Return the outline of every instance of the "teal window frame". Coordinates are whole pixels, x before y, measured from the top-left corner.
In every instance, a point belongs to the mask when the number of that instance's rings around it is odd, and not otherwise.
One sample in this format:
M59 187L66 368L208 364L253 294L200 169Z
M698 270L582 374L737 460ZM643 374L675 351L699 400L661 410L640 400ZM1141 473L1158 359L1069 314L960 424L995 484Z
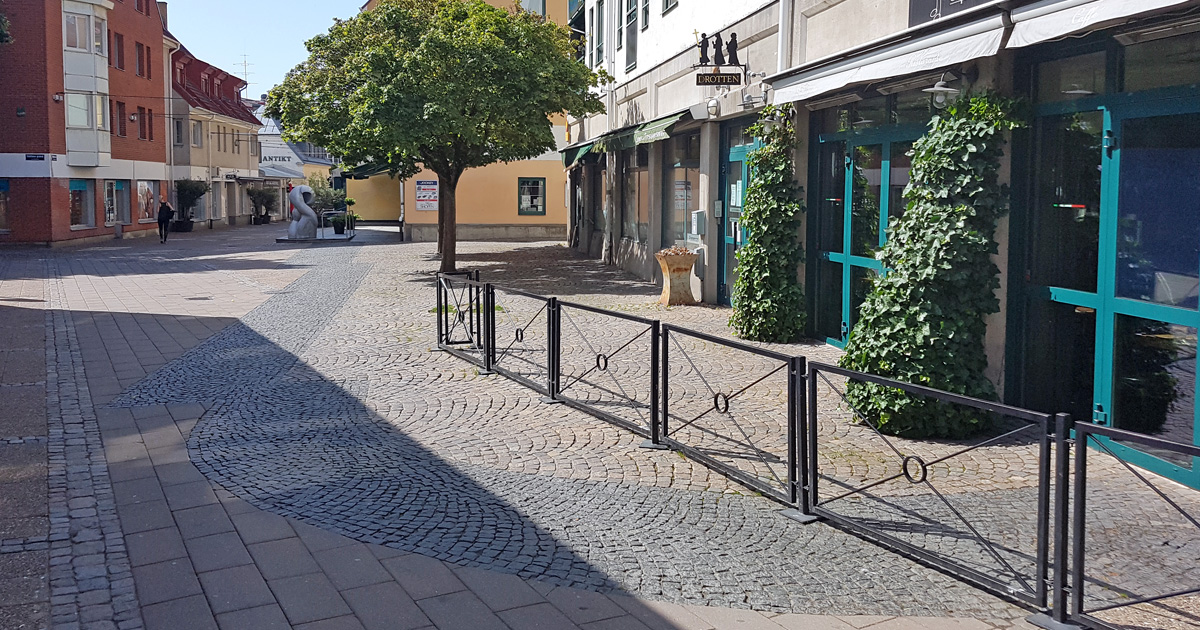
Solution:
M518 216L545 216L547 201L546 178L542 177L518 177ZM534 183L540 186L541 198L540 211L535 211L524 210L521 200L525 186Z

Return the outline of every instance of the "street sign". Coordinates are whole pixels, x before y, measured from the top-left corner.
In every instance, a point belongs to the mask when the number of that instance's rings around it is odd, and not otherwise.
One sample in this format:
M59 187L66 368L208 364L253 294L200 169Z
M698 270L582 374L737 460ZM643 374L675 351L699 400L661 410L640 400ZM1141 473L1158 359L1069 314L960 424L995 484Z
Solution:
M702 73L696 75L696 82L697 86L738 86L742 84L742 77L741 73Z
M415 184L416 202L416 210L421 211L438 211L439 189L438 180L416 180Z

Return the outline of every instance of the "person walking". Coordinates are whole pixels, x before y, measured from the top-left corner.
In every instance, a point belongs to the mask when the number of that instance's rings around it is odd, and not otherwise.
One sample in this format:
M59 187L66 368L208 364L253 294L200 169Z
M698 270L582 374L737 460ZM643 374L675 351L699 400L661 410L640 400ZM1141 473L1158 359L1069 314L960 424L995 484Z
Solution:
M160 195L160 205L157 216L160 240L160 243L165 243L168 237L170 222L175 214L175 210L167 200L165 196Z

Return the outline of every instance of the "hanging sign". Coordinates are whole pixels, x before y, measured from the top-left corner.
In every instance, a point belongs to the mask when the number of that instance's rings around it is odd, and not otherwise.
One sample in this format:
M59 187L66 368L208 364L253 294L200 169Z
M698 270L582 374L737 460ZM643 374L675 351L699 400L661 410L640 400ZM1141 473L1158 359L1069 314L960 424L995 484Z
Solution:
M742 77L741 73L701 73L696 75L696 82L697 86L738 86L742 84Z
M416 210L421 211L437 211L439 198L439 182L436 180L416 180L415 184L416 200Z

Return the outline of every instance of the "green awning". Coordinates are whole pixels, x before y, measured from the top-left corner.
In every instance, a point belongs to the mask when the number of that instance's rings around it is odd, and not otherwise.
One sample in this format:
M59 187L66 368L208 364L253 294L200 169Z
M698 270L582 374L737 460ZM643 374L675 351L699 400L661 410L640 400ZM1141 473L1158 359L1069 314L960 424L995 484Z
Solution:
M687 112L681 112L643 124L634 131L634 142L636 145L645 144L668 139L670 136L668 129L682 118Z
M569 147L561 151L562 159L564 167L568 169L573 166L588 154L593 151L594 143L588 143L588 144L571 147Z
M604 152L613 151L618 151L626 149L633 148L636 144L634 137L636 129L631 128L603 136L594 143L594 151Z
M350 179L368 179L376 175L389 173L387 166L373 163L364 163L350 169L343 169L343 177Z

